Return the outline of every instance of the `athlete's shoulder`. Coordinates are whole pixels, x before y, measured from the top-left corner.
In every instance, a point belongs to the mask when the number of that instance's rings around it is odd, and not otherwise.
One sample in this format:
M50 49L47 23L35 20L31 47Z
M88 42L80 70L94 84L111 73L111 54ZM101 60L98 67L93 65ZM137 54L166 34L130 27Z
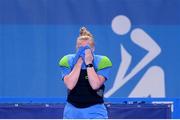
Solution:
M100 55L96 55L94 56L97 63L97 69L100 70L108 67L112 67L112 63L110 59L106 56Z
M64 67L70 68L71 64L72 61L75 56L75 54L68 54L64 56L60 59L59 64L59 66Z

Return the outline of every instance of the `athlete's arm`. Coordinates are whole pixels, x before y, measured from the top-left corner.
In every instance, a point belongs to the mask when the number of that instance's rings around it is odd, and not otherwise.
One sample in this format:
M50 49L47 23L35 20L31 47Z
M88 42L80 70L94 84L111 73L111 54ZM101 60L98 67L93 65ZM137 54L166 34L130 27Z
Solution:
M64 77L64 82L66 86L69 90L72 90L76 85L79 78L80 73L82 64L83 62L82 58L80 57L72 70L69 74Z
M93 87L91 88L95 90L101 87L105 80L106 79L102 76L97 74L94 68L95 67L88 67L87 70L88 79L91 87ZM91 64L92 64L93 58L93 56L90 49L86 49L88 50L85 50L85 61L86 65Z
M92 88L92 89L96 90L101 87L104 82L105 82L105 78L103 76L99 75L98 76L94 68L95 67L88 67L87 69L88 79L90 84Z

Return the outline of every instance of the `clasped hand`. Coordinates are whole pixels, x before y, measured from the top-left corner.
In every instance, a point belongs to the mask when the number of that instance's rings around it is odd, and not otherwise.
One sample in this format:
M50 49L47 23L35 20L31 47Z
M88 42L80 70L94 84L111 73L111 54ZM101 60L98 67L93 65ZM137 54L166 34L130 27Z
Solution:
M82 46L79 48L77 52L73 61L74 65L77 63L79 63L83 64L83 61L86 65L94 63L93 62L93 53L89 45L85 46L84 47Z

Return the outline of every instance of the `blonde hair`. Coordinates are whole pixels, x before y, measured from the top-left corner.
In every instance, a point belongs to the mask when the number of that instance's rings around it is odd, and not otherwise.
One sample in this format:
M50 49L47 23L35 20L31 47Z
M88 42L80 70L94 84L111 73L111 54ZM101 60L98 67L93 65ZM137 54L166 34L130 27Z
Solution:
M93 35L86 29L88 28L82 27L80 29L78 40L87 39L92 39L93 41Z
M86 27L81 27L80 30L79 35L77 39L77 43L78 42L82 40L90 40L91 41L93 46L96 45L94 43L94 39L92 34L88 31Z

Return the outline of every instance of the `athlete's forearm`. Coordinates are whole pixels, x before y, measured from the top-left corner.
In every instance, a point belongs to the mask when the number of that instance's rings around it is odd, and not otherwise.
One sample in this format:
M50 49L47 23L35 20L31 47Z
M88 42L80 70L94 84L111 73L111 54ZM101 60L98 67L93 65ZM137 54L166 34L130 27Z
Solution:
M83 63L79 62L79 59L78 61L75 65L73 69L70 73L71 74L66 75L64 78L64 82L68 89L71 90L75 87L78 81L81 69L82 64Z
M99 76L96 72L93 67L88 67L87 70L88 78L90 85L92 88L92 89L96 90L101 87L105 80L105 78L101 76Z

